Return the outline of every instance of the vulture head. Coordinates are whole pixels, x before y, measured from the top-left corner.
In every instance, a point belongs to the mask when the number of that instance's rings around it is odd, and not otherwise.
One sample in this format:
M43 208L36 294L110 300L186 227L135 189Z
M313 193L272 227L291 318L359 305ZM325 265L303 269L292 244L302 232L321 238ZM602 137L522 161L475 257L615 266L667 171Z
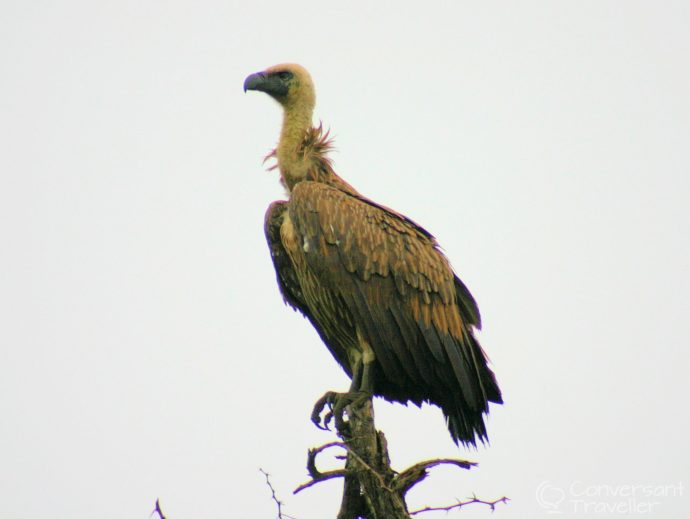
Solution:
M261 72L254 73L247 77L244 83L244 91L253 90L264 92L271 96L286 109L293 109L297 108L309 111L313 110L315 102L315 92L311 76L302 66L295 64L279 64L271 67Z

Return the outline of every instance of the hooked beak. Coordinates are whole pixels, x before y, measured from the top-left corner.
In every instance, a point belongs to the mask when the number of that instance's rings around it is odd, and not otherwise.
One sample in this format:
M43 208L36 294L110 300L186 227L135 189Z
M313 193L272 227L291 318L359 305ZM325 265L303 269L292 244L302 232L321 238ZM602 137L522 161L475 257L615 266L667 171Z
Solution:
M282 97L288 94L288 87L277 75L268 75L264 72L258 72L247 77L244 82L244 91L253 90L264 92L274 97Z

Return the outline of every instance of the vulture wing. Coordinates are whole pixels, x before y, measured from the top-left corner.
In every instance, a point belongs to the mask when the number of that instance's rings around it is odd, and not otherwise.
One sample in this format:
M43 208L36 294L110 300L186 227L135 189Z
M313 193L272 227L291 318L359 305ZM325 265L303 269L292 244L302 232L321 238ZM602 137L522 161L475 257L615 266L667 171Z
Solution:
M374 392L390 400L420 404L425 401L436 404L444 410L453 440L474 444L475 433L482 441L486 436L482 415L488 411L488 401L501 402L501 395L483 352L473 335L473 328L480 325L479 311L469 291L456 276L431 235L412 221L389 209L322 183L303 181L294 186L287 208L290 228L288 233L283 226L281 240L290 261L300 296L291 296L297 304L285 298L307 315L335 356L348 372L346 350L359 332L371 346L376 356ZM285 296L284 286L293 282L285 281L281 287Z
M351 378L352 374L346 351L338 346L337 340L327 335L326 331L310 309L303 292L298 273L293 264L281 240L281 228L285 214L288 209L288 202L278 200L270 205L265 216L264 230L274 265L278 286L285 302L303 314L311 323L336 359Z

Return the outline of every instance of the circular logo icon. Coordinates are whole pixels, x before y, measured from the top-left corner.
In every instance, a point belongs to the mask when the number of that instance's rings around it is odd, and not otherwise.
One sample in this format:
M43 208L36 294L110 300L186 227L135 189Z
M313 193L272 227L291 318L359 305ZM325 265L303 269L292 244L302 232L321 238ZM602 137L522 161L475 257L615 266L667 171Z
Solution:
M536 500L539 505L550 513L559 514L563 512L559 508L560 504L565 500L565 492L563 489L552 484L548 481L544 481L536 488Z

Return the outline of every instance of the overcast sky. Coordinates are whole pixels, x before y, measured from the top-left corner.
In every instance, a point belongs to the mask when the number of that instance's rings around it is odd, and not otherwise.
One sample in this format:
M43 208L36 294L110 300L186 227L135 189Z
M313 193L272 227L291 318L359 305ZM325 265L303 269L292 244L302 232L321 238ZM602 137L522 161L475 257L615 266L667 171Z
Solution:
M284 196L276 173L267 173L261 159L277 141L281 111L265 94L241 92L245 76L278 62L295 61L310 69L318 90L317 115L336 137L335 169L362 193L413 218L437 236L455 268L477 299L484 319L482 339L504 393L505 406L493 406L488 424L491 446L468 452L453 446L439 410L376 402L377 423L388 436L394 466L399 469L426 457L459 456L480 462L471 473L442 468L410 494L411 507L446 504L474 493L487 500L507 495L513 500L493 513L479 506L454 514L463 517L539 518L556 509L566 517L686 518L690 503L689 393L690 195L690 2L636 1L414 2L60 1L26 2L7 0L0 5L0 237L0 518L147 518L158 497L169 519L276 517L276 510L259 469L267 470L288 514L301 519L335 517L342 483L331 480L293 497L290 492L306 479L306 449L335 439L309 423L312 404L325 390L344 390L350 383L307 322L282 304L263 234L263 213L270 202ZM601 505L624 507L601 513Z

